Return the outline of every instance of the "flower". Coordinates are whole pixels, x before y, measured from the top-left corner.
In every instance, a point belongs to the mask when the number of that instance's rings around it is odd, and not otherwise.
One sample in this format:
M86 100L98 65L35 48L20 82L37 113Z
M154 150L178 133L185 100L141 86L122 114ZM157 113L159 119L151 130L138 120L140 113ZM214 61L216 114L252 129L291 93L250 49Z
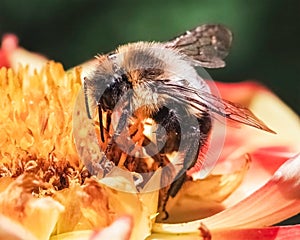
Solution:
M0 236L31 239L105 239L109 237L115 239L190 239L295 239L300 236L300 225L288 226L271 226L300 212L300 163L299 146L300 126L299 117L266 88L255 82L249 82L230 84L216 83L222 97L248 107L278 134L273 135L245 126L238 128L228 126L220 159L210 175L203 179L197 179L197 172L189 171L196 181L186 182L177 196L168 203L170 217L167 221L153 222L156 212L158 193L134 194L114 190L90 175L80 160L73 142L72 127L73 106L77 94L81 87L81 73L88 67L89 63L65 72L61 64L48 61L40 55L29 52L17 46L17 37L8 34L3 40L0 52L0 65L11 68L0 68L0 101L2 105L0 151ZM108 180L129 189L134 188L132 184L121 176ZM81 131L84 137L88 133Z

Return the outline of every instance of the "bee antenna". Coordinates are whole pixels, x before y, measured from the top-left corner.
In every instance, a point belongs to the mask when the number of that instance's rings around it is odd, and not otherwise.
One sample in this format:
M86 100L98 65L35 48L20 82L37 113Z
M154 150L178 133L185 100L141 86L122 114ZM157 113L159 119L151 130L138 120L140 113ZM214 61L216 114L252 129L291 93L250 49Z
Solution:
M100 129L100 133L101 141L104 142L104 131L102 117L103 119L102 112L102 107L100 101L100 99L98 103L97 101L98 110L99 124Z
M84 95L85 101L86 111L89 119L92 119L89 107L88 97L87 90L86 78L85 77L83 82L84 88Z

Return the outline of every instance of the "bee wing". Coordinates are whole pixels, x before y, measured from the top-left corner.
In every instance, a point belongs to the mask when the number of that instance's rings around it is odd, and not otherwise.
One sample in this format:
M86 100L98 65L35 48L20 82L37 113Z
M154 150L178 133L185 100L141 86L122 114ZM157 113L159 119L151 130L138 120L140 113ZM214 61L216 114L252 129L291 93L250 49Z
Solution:
M206 104L205 105L209 110L218 114L228 119L260 129L271 133L276 133L268 127L265 123L258 118L247 108L239 104L234 103L217 97L207 92L202 91L204 92L197 92L198 98L199 96L202 101L200 105Z
M202 25L190 30L170 41L166 43L166 47L178 49L182 53L191 58L191 62L196 66L200 66L208 68L217 68L224 67L226 63L222 60L228 55L232 40L232 34L230 30L225 27L221 25L210 25Z
M257 128L271 133L275 133L274 131L267 127L267 125L253 114L249 109L239 104L234 103L230 101L222 99L208 92L193 88L166 81L165 84L166 89L165 93L170 95L172 97L179 100L180 102L184 102L191 107L197 111L200 115L204 112L210 111L231 120Z

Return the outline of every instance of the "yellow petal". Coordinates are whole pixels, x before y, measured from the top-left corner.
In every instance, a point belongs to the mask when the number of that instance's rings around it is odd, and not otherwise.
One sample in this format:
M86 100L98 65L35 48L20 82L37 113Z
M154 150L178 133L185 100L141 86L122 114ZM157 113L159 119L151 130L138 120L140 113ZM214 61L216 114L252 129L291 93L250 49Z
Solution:
M9 184L5 191L0 194L0 213L8 217L21 224L26 229L39 239L48 239L55 226L55 225L60 214L64 209L64 207L56 201L51 198L52 197L38 198L34 197L32 194L36 188L40 187L41 183L32 175L22 175L13 182Z
M31 52L23 48L19 47L10 53L8 57L9 58L10 66L15 70L17 70L21 65L26 66L26 65L30 65L30 72L32 72L35 70L39 70L43 68L44 66L48 61L48 59L40 54Z
M36 240L39 238L37 238L30 232L21 225L9 218L2 215L0 215L0 239L13 240L24 240L22 239L31 240Z
M300 148L299 140L300 132L300 119L298 115L294 112L283 102L279 98L269 91L259 91L252 100L250 106L249 106L252 110L256 114L261 117L264 122L277 133L275 136L267 135L262 140L258 135L256 139L253 138L251 142L257 141L255 145L264 144L268 142L272 143L273 146L277 145L284 146L290 146L291 152L293 151L298 152Z
M225 209L223 202L233 192L237 189L243 180L246 173L249 167L250 160L248 155L243 155L231 161L239 161L245 164L239 167L241 168L227 174L210 175L204 179L185 182L183 186L175 197L176 198L169 198L166 210L169 212L169 218L165 221L160 220L158 221L172 223L186 222L207 217L217 213Z
M149 193L145 193L145 195L137 194L135 190L133 193L134 184L123 177L119 176L120 177L106 177L99 182L96 178L87 180L83 186L76 185L58 192L55 194L54 198L58 200L66 208L59 218L54 235L70 237L74 231L94 229L102 229L112 223L113 220L124 215L129 215L133 217L134 222L133 233L131 239L143 239L150 234L152 221L151 216L153 209L157 210L158 192ZM151 199L152 201L149 205L145 205L145 196L147 200ZM118 189L126 189L131 191L125 192ZM109 182L109 188L104 182Z
M111 183L109 184L116 189L108 188L109 199L110 205L114 211L117 217L127 214L133 217L133 221L134 225L130 240L135 240L143 239L149 235L150 235L152 224L152 218L153 210L156 211L158 203L158 192L156 191L139 194L132 190L135 187L132 182L128 181L128 178L118 177L114 177L112 178L104 178L101 182L105 181ZM131 189L131 191L122 191L118 189ZM112 183L115 183L114 187L111 185ZM124 184L127 184L127 187L124 187ZM153 202L149 202L150 199Z
M93 231L91 230L83 230L79 231L75 231L64 233L57 235L52 236L50 239L51 240L89 240L91 235L93 234Z
M96 181L90 180L82 187L78 185L70 186L70 188L65 189L55 193L54 198L58 200L61 204L65 206L65 211L61 215L58 221L56 228L55 234L59 234L79 230L86 230L91 229L102 228L108 226L112 222L112 218L110 214L108 195L106 189L100 185Z

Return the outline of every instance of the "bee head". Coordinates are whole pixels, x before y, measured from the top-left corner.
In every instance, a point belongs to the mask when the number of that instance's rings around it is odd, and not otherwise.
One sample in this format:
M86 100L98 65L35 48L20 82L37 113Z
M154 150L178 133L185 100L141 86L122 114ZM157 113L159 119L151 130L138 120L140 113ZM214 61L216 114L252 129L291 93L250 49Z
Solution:
M113 110L113 109L119 100L122 95L127 91L132 88L132 85L128 78L127 74L119 67L107 56L97 56L98 61L94 71L91 71L89 75L84 78L85 94L89 104L93 109L96 105L100 105L104 111Z
M94 105L101 105L102 111L112 111L119 101L123 96L128 99L134 110L142 107L147 110L146 115L156 111L165 100L162 98L166 95L159 95L159 90L161 87L161 81L172 79L185 79L182 75L186 76L186 72L194 71L194 69L182 60L180 54L170 49L166 49L162 44L139 42L120 46L116 51L111 54L100 56L98 58L98 64L95 69L87 78L85 82L86 86L86 98L92 100ZM179 65L185 67L178 67Z
M128 76L124 73L120 74L116 74L110 77L108 80L104 81L105 83L105 89L102 95L98 98L97 103L101 105L104 111L111 110L114 108L120 99L128 90L132 88L132 85L130 81L128 81Z

